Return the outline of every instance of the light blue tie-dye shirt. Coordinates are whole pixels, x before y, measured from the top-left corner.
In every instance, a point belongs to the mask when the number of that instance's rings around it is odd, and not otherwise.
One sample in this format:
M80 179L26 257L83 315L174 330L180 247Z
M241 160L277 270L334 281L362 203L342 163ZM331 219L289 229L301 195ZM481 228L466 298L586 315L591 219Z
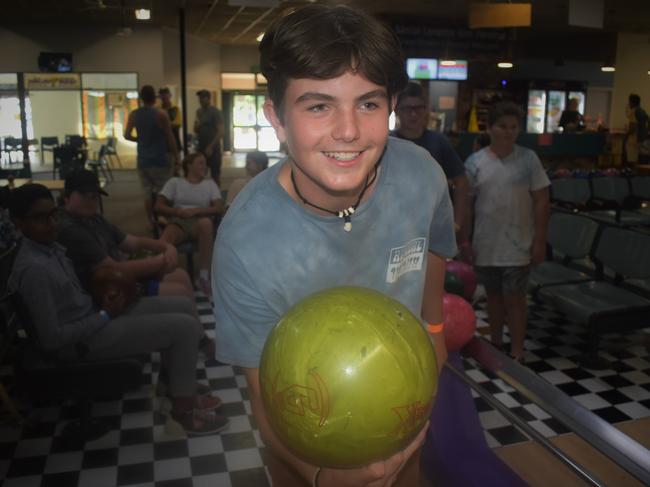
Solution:
M475 255L474 264L481 266L520 266L529 264L531 248L534 235L534 224L533 203L531 192L549 186L550 182L538 157L532 150L515 145L513 152L504 159L500 159L487 147L473 154L467 159L465 166L471 193L475 198L474 211L474 228L472 242Z
M266 170L252 180L237 197L220 226L214 249L212 284L216 322L217 360L254 369L258 366L265 340L272 327L290 307L311 293L334 286L354 285L372 288L396 298L419 317L421 312L427 250L444 257L452 257L456 252L452 208L443 171L425 150L407 141L389 138L374 191L352 216L352 231L344 232L342 220L334 216L320 216L292 200L276 179L285 160Z

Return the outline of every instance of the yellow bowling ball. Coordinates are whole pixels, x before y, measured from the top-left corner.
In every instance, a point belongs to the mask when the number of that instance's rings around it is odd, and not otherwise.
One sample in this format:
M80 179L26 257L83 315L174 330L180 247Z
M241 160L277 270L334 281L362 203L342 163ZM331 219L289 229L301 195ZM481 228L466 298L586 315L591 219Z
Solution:
M429 416L437 388L437 370L435 353L429 337L418 319L401 303L376 291L359 287L346 286L328 289L308 296L289 310L270 333L263 351L260 368L260 377L262 397L273 429L285 445L297 456L307 462L318 466L338 468L361 466L389 457L409 444L425 424Z

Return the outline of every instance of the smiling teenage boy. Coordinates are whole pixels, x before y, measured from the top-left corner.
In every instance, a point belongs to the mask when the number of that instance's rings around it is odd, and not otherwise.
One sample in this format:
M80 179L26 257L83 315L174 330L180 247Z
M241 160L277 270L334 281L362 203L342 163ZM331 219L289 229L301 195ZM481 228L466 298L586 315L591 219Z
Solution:
M259 365L262 348L272 327L291 306L313 292L338 285L356 285L372 288L396 298L429 323L440 323L445 258L455 254L453 215L444 174L426 151L410 143L388 137L388 118L394 104L394 97L406 83L403 60L396 37L373 18L349 7L310 5L279 19L267 31L260 46L262 71L268 81L270 98L264 106L265 114L288 149L288 158L261 173L244 188L222 222L215 247L212 273L217 335L217 360L244 367L253 414L267 448L267 462L275 487L317 486L418 486L418 451L424 431L403 451L386 460L356 469L338 470L305 463L293 455L272 432L260 394ZM440 362L445 359L444 342L434 338Z

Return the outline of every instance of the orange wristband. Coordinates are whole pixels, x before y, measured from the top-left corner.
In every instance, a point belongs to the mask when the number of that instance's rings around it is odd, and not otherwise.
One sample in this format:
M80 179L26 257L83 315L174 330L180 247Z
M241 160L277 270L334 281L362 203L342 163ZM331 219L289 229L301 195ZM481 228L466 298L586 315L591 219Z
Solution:
M427 327L427 332L433 334L439 333L443 332L444 328L444 323L440 322L442 323L432 324L428 324Z

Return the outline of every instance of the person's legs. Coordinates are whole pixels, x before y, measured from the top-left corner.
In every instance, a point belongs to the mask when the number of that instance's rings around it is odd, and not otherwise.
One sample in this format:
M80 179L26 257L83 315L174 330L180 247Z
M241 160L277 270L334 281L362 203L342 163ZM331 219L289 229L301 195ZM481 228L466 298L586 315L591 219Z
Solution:
M194 293L192 284L188 274L184 269L178 268L173 271L165 275L160 282L159 291L159 296L184 296L194 300Z
M507 293L503 295L503 301L507 310L508 320L508 326L511 342L511 346L510 355L517 360L522 360L524 353L524 342L526 334L527 324L527 304L525 294L511 293Z
M196 367L199 339L202 333L202 326L194 314L192 303L185 298L177 297L157 298L142 298L126 313L112 320L100 331L85 341L89 350L86 359L99 359L121 357L156 351L160 351L164 366L168 376L168 389L172 404L172 416L179 421L188 433L204 434L217 432L228 426L228 419L217 415L212 411L222 403L217 397L196 396Z
M210 168L211 177L220 188L220 180L221 158L221 151L220 147L216 147L212 154L207 160L208 167Z
M175 246L184 240L185 232L178 226L170 223L166 225L164 230L159 239L171 244Z
M491 341L496 347L501 348L503 341L503 329L506 316L506 305L504 301L504 297L500 292L486 291L487 297L487 305L488 321L490 328L490 333Z
M212 254L212 250L214 239L214 226L211 218L203 217L197 220L193 226L191 232L193 239L197 241L199 257L199 275L196 281L197 286L206 296L211 296L210 279L210 266Z
M491 341L496 347L501 348L503 340L503 328L506 316L506 309L503 297L501 278L501 268L490 266L475 266L476 273L478 282L484 286L487 298L487 305L488 321L490 328Z
M139 169L138 173L141 185L145 196L144 201L144 205L145 211L147 218L147 224L149 229L153 231L153 225L155 224L153 216L153 182L149 173L149 169Z
M505 267L503 273L503 297L507 314L507 322L511 339L511 348L510 355L520 362L523 359L524 351L524 344L527 326L527 308L526 293L528 282L529 266Z

